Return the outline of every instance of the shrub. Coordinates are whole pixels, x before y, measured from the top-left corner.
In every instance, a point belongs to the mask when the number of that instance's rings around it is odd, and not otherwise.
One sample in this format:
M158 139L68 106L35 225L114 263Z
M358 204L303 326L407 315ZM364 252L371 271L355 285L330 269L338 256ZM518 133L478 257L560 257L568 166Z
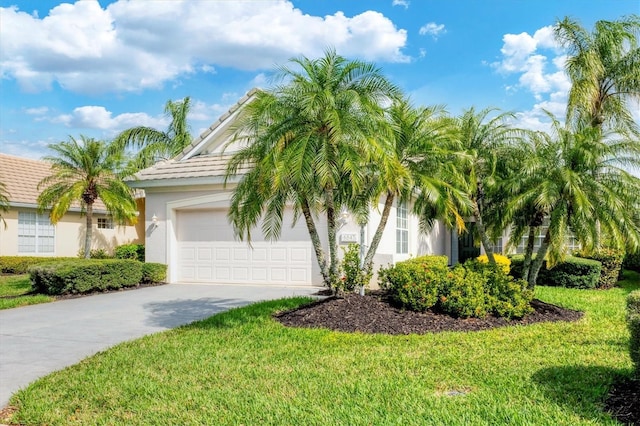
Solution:
M630 293L627 299L627 321L630 334L630 355L635 367L635 371L636 375L640 376L640 290Z
M116 247L114 254L117 259L132 259L144 262L145 258L145 246L142 244L127 244Z
M343 276L338 286L342 290L352 291L360 287L367 287L372 277L372 273L370 265L364 272L360 268L360 244L349 244L346 249L343 247L344 256L341 264L341 268L343 272Z
M487 313L487 308L484 285L485 281L484 277L475 271L466 268L461 265L457 265L447 274L447 278L441 288L438 299L438 304L441 311L450 315L457 317L484 317Z
M420 264L431 267L446 268L448 267L448 257L445 255L425 255L409 259L403 262L411 263L415 263Z
M596 260L601 263L601 272L597 286L598 288L607 289L614 287L616 284L621 271L622 265L624 258L624 253L615 249L607 248L602 248L594 252L588 254L584 253L580 253L580 256L584 258Z
M555 286L573 288L596 288L600 279L601 263L595 260L576 257L567 257L564 262L556 264L553 268L547 269L546 259L543 263L538 276L536 284L541 285ZM511 257L511 275L517 279L521 279L524 261L524 255L515 255Z
M167 265L158 263L142 263L142 276L141 283L153 283L164 282L166 279Z
M627 253L624 258L623 264L623 268L625 269L632 270L638 272L640 272L640 252L636 252L638 253Z
M506 274L510 274L511 261L509 257L499 254L494 254L494 259L497 265L499 265ZM478 257L477 256L476 260L482 263L487 264L489 263L488 256L486 255L482 255Z
M29 271L32 285L35 291L42 293L53 295L83 293L135 286L139 284L142 278L142 263L132 260L125 260L109 259L105 260L77 259L61 262L45 263L31 267Z
M446 266L443 267L436 262L431 265L419 262L415 259L399 263L389 268L381 268L378 274L381 288L388 290L393 300L402 306L411 310L423 312L434 306L438 299L438 294L441 286L446 279L448 271Z
M0 256L0 273L7 274L23 274L27 273L30 267L38 264L73 260L77 259L70 257L47 257L25 256Z

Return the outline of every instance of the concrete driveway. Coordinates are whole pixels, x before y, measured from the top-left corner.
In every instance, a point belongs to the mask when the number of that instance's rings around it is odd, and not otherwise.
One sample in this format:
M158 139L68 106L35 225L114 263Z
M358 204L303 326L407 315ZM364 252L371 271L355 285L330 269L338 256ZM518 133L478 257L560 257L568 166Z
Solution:
M36 379L52 372L74 364L87 357L121 342L186 324L232 308L260 301L292 296L308 295L317 292L319 288L180 284L171 284L162 286L98 295L0 311L0 407L6 406L11 395Z

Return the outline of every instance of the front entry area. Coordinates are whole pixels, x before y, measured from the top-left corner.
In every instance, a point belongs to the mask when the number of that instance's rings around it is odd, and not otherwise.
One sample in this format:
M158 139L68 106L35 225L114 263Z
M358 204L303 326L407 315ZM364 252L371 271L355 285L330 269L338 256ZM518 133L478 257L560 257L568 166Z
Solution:
M266 241L256 231L252 236L251 246L246 242L236 241L232 226L227 222L226 209L201 209L197 210L179 210L176 215L177 223L176 229L178 262L177 267L177 282L229 284L256 284L302 286L313 286L313 267L312 247L304 228L299 226L283 229L281 240L276 242Z

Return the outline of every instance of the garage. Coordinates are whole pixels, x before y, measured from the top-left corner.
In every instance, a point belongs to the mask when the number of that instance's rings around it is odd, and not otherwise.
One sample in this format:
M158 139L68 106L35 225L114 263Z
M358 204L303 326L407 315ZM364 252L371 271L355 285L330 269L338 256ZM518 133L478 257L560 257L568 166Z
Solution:
M284 226L281 238L276 242L265 241L258 232L253 233L251 245L246 242L240 242L235 239L232 227L227 221L226 209L200 209L198 210L177 210L176 215L176 232L178 261L177 266L177 278L179 282L199 283L309 286L313 285L313 266L312 247L305 228L300 222L293 228Z

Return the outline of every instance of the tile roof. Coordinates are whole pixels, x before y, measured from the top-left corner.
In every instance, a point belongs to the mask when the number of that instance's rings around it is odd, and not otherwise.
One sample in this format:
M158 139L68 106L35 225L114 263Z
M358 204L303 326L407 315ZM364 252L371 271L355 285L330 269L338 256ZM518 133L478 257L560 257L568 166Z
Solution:
M232 155L209 154L192 157L186 160L179 161L173 160L158 163L147 169L140 171L136 176L138 181L160 180L186 178L208 178L217 177L222 178L225 176L227 164ZM247 168L243 168L237 171L241 173L247 170Z
M0 154L0 181L4 184L9 196L10 205L20 204L37 206L37 199L41 191L38 189L38 185L41 180L51 174L51 168L50 163L40 160L35 160L13 156L5 154ZM94 210L105 211L106 209L103 203L99 199L94 205ZM74 203L73 207L76 211L80 207L79 203Z

